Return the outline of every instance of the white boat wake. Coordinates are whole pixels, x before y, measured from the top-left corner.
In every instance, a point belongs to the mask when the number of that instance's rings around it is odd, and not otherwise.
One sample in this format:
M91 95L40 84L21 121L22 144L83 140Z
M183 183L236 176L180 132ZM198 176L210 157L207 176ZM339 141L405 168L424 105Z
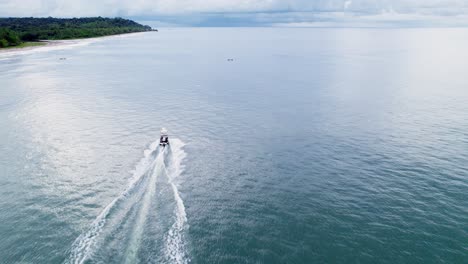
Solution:
M155 163L155 169L152 173L149 183L149 187L144 195L140 212L134 225L134 230L129 243L126 254L125 259L125 263L135 263L137 259L137 256L141 242L144 228L150 208L151 201L154 197L155 192L156 188L156 183L158 172L162 170L164 165L164 152L161 152L157 157Z
M184 238L184 232L188 227L184 203L178 190L175 180L180 176L184 169L184 167L181 163L186 155L184 151L180 151L184 144L176 144L173 148L172 162L168 169L168 179L172 189L176 203L175 214L175 221L174 223L166 235L165 254L166 260L170 263L187 263L191 261L187 256L185 248L186 246Z
M165 173L172 190L175 207L173 215L175 221L164 236L150 238L156 240L163 240L165 260L169 263L187 263L191 260L187 257L184 233L188 227L184 204L177 187L175 180L180 176L184 169L182 162L186 155L183 149L185 144L180 140L172 138L170 149L160 149L157 142L152 143L150 147L144 151L144 156L137 165L126 189L117 197L106 206L93 222L87 232L81 234L73 243L69 258L64 262L76 264L93 263L94 256L105 248L109 239L116 239L104 231L119 229L114 225L125 225L126 218L117 218L123 215L131 215L132 208L138 211L130 224L131 230L125 238L125 250L123 250L122 262L129 263L137 263L140 249L145 231L145 227L148 223L148 218L151 211L151 207L156 198L156 191L158 179L158 175Z

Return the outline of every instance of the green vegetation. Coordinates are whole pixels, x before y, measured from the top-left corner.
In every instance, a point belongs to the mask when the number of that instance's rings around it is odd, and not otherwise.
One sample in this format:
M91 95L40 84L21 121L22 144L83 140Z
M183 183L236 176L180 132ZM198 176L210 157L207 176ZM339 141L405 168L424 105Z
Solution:
M12 46L16 46L22 43L17 33L10 30L4 28L0 28L0 48L4 48Z
M100 17L63 19L50 17L48 18L0 18L0 48L17 46L26 41L51 40L86 38L103 36L136 32L152 31L151 27L139 24L131 20L120 18L104 18Z
M46 45L48 43L44 42L23 42L20 44L15 46L11 46L5 47L6 49L13 48L21 48L30 47Z

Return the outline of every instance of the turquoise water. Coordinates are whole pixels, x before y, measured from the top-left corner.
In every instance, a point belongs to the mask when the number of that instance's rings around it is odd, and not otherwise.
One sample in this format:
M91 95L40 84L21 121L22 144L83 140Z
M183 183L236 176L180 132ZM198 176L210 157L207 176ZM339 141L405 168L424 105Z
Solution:
M468 29L281 29L256 28L196 29L165 29L161 31L77 42L69 45L16 53L0 54L0 263L467 263L468 256ZM171 147L163 150L155 143L163 126L170 131Z

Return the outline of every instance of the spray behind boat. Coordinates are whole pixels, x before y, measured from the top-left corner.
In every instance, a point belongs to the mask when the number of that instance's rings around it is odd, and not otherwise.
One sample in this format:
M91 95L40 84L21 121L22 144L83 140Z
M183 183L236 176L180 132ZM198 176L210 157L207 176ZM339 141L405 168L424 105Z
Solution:
M162 128L160 132L160 144L159 142L160 146L166 147L164 146L169 145L168 132L166 128Z

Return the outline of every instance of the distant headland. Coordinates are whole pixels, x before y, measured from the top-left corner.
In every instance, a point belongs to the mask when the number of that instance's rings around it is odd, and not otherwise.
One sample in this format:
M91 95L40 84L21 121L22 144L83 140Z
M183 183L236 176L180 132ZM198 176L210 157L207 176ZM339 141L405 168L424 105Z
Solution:
M58 40L87 38L114 35L127 33L151 31L157 31L148 26L142 25L129 19L117 18L90 17L84 18L54 18L50 17L44 18L0 18L0 48L20 47L41 45L40 40Z

